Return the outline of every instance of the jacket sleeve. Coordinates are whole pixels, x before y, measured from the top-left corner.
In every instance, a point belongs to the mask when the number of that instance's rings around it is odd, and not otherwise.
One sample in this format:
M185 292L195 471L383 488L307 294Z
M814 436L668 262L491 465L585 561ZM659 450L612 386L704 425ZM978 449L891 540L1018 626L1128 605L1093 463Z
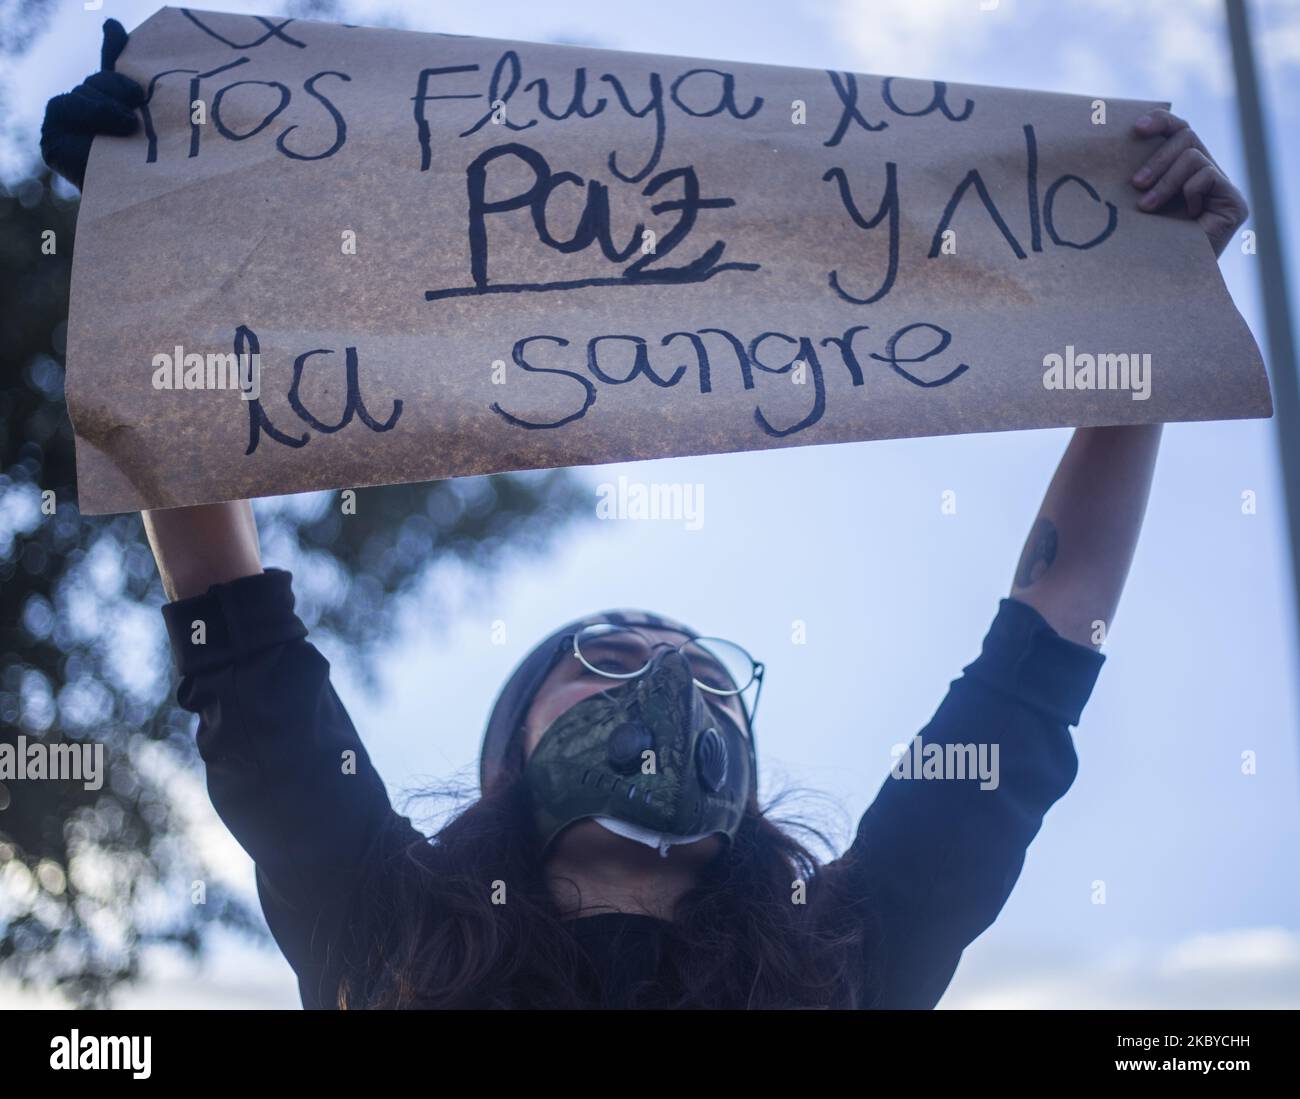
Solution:
M197 740L213 805L226 826L254 861L259 896L270 931L297 975L305 1007L336 1007L338 982L352 945L346 941L350 903L364 869L386 858L393 848L423 839L406 818L398 816L329 678L329 663L307 639L307 629L294 611L290 572L269 568L261 574L211 586L205 594L166 604L163 613L180 678L178 704L199 716Z
M895 762L877 797L861 819L854 842L839 865L851 890L871 915L878 1008L933 1008L949 985L964 948L990 926L1006 902L1022 868L1027 847L1038 832L1045 813L1071 786L1078 768L1069 726L1077 724L1105 659L1099 652L1061 637L1036 610L1018 600L1003 599L977 659L965 667L929 723ZM975 763L982 748L983 777Z

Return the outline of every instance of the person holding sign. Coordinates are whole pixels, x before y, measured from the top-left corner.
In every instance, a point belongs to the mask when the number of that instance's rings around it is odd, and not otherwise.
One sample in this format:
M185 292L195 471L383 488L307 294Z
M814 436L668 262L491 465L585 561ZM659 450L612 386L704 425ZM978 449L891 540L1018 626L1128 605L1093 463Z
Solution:
M396 811L295 610L291 574L262 564L253 512L247 501L144 512L144 522L169 599L163 610L180 676L179 703L199 716L197 737L214 806L256 865L260 899L272 934L297 975L304 1007L763 1007L932 1008L943 994L967 945L993 922L1007 899L1046 811L1070 788L1078 765L1071 737L1105 659L1098 650L1113 619L1142 523L1161 431L1154 425L1077 429L1056 472L984 643L881 788L844 855L823 866L759 805L754 721L763 668L743 647L657 614L621 609L567 623L536 646L504 684L489 718L480 763L482 795L429 840ZM1137 124L1152 156L1133 181L1142 211L1179 211L1203 227L1218 254L1247 215L1245 203L1185 121L1158 110ZM111 19L105 32L104 71L49 105L41 149L52 168L79 184L92 137L131 133L141 90L111 70L126 33Z

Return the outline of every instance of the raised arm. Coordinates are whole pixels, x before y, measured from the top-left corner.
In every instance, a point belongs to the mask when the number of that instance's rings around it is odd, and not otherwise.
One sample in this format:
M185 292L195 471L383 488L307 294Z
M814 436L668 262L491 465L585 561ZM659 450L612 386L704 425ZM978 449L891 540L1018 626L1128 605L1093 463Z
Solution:
M1142 524L1161 434L1161 425L1078 428L1061 461L1028 538L1014 575L1011 596L1035 608L1063 637L1098 648L1108 632L1124 586ZM1185 121L1165 110L1156 110L1137 123L1136 133L1153 142L1151 156L1131 181L1142 192L1137 209L1150 213L1171 210L1197 222L1219 257L1249 213L1244 197L1213 161L1202 142Z
M328 662L307 639L307 628L295 613L290 573L276 569L262 570L251 506L240 502L145 513L145 524L169 597L163 612L181 681L177 696L180 706L198 715L197 741L212 802L223 822L254 861L259 896L269 928L298 977L304 1007L335 1007L339 980L360 968L374 944L360 940L354 907L363 882L378 882L406 848L425 839L391 807L386 790L330 681Z
M425 839L392 810L387 793L331 683L328 662L306 638L308 630L295 613L290 573L262 567L253 512L247 501L144 512L143 521L169 600L163 614L180 680L178 703L198 716L197 739L212 802L223 821L255 863L258 892L270 930L297 975L304 1006L335 1007L339 980L373 945L354 933L353 902L363 880L377 884L406 848ZM93 140L127 136L137 130L144 89L113 68L128 38L120 22L105 21L100 72L47 105L40 146L47 165L80 188Z
M847 895L866 920L883 962L864 983L865 1003L879 1007L932 1008L944 993L965 947L993 922L1008 898L1046 811L1070 787L1078 764L1069 727L1078 722L1105 658L1098 652L1122 592L1142 522L1161 433L1160 425L1078 429L1055 473L1016 569L1009 599L1003 600L977 659L969 664L899 763L933 759L940 773L927 777L920 766L896 767L865 814L847 855L826 868L830 897ZM1156 212L1176 199L1205 232L1219 255L1248 214L1243 197L1222 174L1186 123L1163 110L1138 124L1140 136L1162 139L1132 184L1144 193L1138 209ZM971 777L983 750L991 767ZM965 774L947 773L965 760Z

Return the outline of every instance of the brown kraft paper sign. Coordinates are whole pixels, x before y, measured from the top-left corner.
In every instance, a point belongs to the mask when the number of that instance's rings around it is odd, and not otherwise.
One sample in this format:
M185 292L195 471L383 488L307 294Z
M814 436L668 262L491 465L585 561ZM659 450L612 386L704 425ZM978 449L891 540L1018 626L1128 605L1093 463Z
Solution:
M134 31L117 66L149 93L137 135L94 141L79 218L69 326L67 398L76 432L80 507L87 514L503 471L906 436L1268 416L1272 405L1259 350L1227 293L1205 233L1185 218L1139 213L1129 179L1154 148L1131 131L1151 103L163 8Z

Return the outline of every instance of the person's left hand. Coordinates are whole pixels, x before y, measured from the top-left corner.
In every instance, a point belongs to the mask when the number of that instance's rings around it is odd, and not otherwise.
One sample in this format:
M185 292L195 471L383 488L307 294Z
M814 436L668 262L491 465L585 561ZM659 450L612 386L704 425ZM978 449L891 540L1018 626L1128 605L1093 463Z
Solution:
M1149 213L1159 210L1176 198L1181 198L1182 213L1197 222L1206 233L1217 256L1221 255L1237 229L1248 217L1249 209L1245 198L1211 158L1203 143L1186 121L1163 109L1155 109L1138 120L1134 130L1140 137L1161 139L1150 158L1132 179L1133 186L1144 192L1138 203L1138 209Z

